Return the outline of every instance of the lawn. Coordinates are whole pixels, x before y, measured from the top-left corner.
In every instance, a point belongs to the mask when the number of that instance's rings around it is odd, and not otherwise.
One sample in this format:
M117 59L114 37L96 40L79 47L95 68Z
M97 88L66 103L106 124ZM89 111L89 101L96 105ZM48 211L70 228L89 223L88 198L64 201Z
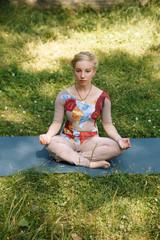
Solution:
M71 9L43 9L21 5L16 6L1 4L0 11L0 54L1 58L0 67L0 136L36 136L46 132L53 119L55 98L59 91L69 86L75 82L70 64L74 54L84 50L90 51L96 55L99 61L99 66L94 79L94 85L108 92L112 102L112 120L122 137L139 138L156 138L160 136L160 116L159 112L160 86L160 6L158 2L142 8L137 5L124 7L116 7L102 11L96 11L90 8L79 9L75 11ZM72 239L76 240L87 239L108 239L126 239L130 240L159 239L160 235L160 174L149 175L119 174L113 174L100 178L91 178L84 174L79 173L57 174L38 174L33 170L9 176L0 178L0 239L13 239L17 240L34 239ZM98 123L100 135L106 137L99 118Z

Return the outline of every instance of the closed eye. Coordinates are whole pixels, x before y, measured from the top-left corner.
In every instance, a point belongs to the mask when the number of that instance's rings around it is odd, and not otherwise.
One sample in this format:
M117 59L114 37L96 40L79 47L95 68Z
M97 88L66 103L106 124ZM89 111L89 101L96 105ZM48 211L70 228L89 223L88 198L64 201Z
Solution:
M78 73L82 71L81 69L76 69L77 74ZM84 71L88 73L92 71L90 69L86 69L88 70L86 70Z

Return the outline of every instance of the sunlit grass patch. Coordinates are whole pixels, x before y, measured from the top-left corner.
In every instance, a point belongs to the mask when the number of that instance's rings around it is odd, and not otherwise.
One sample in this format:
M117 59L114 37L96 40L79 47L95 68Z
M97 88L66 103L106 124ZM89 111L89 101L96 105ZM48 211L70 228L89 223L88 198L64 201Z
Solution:
M13 108L11 109L7 107L4 108L6 108L3 112L2 110L2 114L1 117L6 121L12 121L16 123L20 123L27 119L28 120L30 120L34 118L28 114L27 113L27 112L23 110L24 111L17 111L17 109L13 109ZM28 115L26 116L25 117L25 119L23 115L26 115L26 114Z
M28 43L24 46L24 50L28 57L26 62L25 58L22 66L24 70L40 71L44 70L51 71L55 71L61 68L61 59L67 59L68 63L77 51L82 51L86 50L92 51L96 53L102 50L108 55L113 51L117 50L124 51L136 56L142 55L152 46L156 33L156 29L155 22L142 21L135 25L129 25L122 27L118 26L112 27L106 30L103 28L100 30L87 33L83 32L80 33L71 31L70 38L65 38L53 41L49 40L45 43L38 39ZM99 56L99 60L102 60L100 54ZM158 42L160 42L160 38L159 36ZM143 29L140 28L143 24Z
M154 9L155 13L152 17L149 13L145 15L138 9L131 8L128 10L113 11L109 13L106 12L101 14L95 13L85 13L81 17L79 13L74 15L74 24L72 20L73 16L68 17L69 21L66 23L63 18L67 13L62 11L61 15L62 21L60 21L60 17L54 13L47 11L43 13L36 10L30 11L32 10L22 9L25 15L23 21L17 21L21 16L17 8L14 12L14 14L18 14L18 18L11 22L5 24L5 19L2 20L1 33L3 52L3 58L6 63L10 64L16 61L24 70L31 71L39 71L46 70L50 72L61 68L61 59L66 58L68 62L77 51L85 50L89 50L95 53L99 50L103 50L108 55L111 51L118 50L127 52L130 54L139 56L144 54L154 43L159 44L160 42L159 28L157 22L158 9ZM91 25L89 18L93 19ZM80 28L82 24L85 28ZM99 60L101 60L101 55L99 55ZM30 12L30 18L27 16ZM88 29L90 25L92 29ZM57 38L53 36L57 34ZM25 25L24 29L21 27ZM15 25L13 27L13 21Z
M55 93L56 86L55 85L57 84L47 83L44 82L40 87L39 90L40 97L41 96L45 98L48 97L53 99L54 100L56 96L57 93Z

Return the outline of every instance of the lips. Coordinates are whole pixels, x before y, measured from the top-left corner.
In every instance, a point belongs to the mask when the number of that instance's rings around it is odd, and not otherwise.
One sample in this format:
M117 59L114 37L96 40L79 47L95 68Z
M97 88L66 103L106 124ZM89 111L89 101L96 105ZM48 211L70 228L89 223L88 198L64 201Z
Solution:
M85 83L87 81L85 80L80 80L81 83Z

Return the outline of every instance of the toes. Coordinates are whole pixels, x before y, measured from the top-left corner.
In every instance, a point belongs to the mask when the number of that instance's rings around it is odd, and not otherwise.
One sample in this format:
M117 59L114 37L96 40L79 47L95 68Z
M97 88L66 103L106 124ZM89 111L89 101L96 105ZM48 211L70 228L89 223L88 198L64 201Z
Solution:
M98 162L91 162L90 164L90 168L101 168L106 169L110 167L110 163L106 161L100 161Z
M102 167L106 169L110 167L110 163L106 161L104 164L104 167Z

